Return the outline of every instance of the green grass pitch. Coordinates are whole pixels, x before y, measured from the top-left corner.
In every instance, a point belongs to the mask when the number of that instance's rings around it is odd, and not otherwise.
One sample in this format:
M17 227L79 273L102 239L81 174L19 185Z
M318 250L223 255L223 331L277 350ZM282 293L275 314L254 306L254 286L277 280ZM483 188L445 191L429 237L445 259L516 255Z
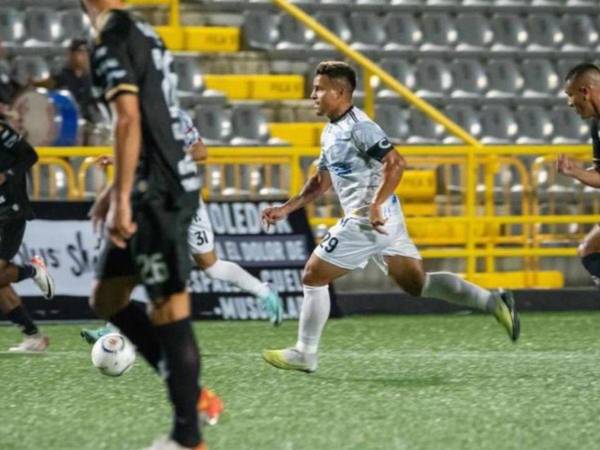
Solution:
M600 449L600 313L525 314L522 318L523 331L520 343L513 345L490 317L478 315L356 317L329 322L323 338L319 372L312 374L285 372L267 366L260 358L261 349L291 345L295 340L296 322L285 323L279 330L260 323L204 322L195 324L203 352L203 374L205 382L223 397L227 409L219 424L205 431L210 450L405 450ZM116 380L101 375L90 365L89 346L78 337L79 325L44 326L52 341L48 354L27 356L0 352L0 450L136 450L148 445L158 436L169 431L170 411L162 384L140 358L130 372ZM0 327L0 349L5 349L20 337L16 327Z

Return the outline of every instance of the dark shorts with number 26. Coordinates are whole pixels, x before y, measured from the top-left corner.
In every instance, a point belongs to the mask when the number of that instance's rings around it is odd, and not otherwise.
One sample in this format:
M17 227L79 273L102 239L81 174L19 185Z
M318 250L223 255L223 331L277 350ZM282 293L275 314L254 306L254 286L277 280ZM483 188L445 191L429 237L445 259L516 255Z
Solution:
M188 229L196 208L171 208L167 199L160 195L154 198L132 203L133 219L137 224L137 230L124 249L120 249L107 239L100 254L97 267L97 277L102 280L116 277L135 276L144 285L151 300L156 300L184 290L191 270L191 260L187 240Z

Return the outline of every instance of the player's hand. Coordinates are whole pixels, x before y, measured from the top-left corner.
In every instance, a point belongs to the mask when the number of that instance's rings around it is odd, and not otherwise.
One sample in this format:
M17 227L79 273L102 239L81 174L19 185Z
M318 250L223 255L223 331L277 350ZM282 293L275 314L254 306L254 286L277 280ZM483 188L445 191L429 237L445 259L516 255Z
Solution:
M556 163L557 171L562 174L569 177L574 177L577 170L581 168L576 162L565 155L559 155Z
M110 197L111 189L104 189L97 197L88 214L92 221L93 229L95 233L99 233L101 230L104 223L105 223L110 204Z
M285 218L288 214L284 206L271 206L273 207L268 207L263 210L261 216L263 223L267 224L267 229L272 225L273 225L278 221Z
M110 206L107 215L106 225L110 240L119 248L125 248L128 240L133 236L137 230L137 224L132 221L132 211L129 199L125 200L117 200L115 196L111 196Z
M94 165L104 168L106 167L114 164L114 156L110 155L104 155L106 156L101 156L97 158L94 162Z
M371 204L369 207L369 220L371 225L375 231L381 234L387 235L388 234L384 227L384 226L387 221L383 216L380 205L375 204Z
M188 152L192 159L197 163L206 160L208 156L208 150L206 146L203 141L200 139L189 148Z

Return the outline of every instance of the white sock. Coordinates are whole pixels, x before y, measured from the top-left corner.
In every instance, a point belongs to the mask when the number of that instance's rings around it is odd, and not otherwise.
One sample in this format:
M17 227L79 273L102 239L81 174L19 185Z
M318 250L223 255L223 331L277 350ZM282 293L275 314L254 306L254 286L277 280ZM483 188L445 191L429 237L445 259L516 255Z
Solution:
M303 285L304 298L303 300L299 323L298 340L296 345L296 349L301 352L308 353L316 353L318 349L319 341L324 327L330 312L330 299L328 286L315 287Z
M270 293L268 286L250 274L237 264L229 261L218 260L212 265L203 271L211 278L226 281L240 288L245 291L249 292L259 298L263 298Z
M425 297L441 299L451 303L457 304L489 312L494 310L496 301L491 292L465 280L455 274L448 272L434 272L426 274L426 281L421 295Z

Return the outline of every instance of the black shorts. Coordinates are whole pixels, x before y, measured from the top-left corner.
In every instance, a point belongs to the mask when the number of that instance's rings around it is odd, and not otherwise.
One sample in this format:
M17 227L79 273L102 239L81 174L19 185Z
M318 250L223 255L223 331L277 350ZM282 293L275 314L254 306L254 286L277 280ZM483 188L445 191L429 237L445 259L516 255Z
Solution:
M125 249L120 249L107 239L100 253L96 270L98 279L105 279L126 276L134 276L144 285L151 300L159 299L185 290L192 264L187 241L188 228L196 209L189 208L184 209L166 207L170 203L165 199L160 197L133 205L133 218L137 225L137 231L129 241Z
M14 220L2 221L0 223L0 260L11 261L13 257L17 254L22 242L26 226L26 219L12 219Z

